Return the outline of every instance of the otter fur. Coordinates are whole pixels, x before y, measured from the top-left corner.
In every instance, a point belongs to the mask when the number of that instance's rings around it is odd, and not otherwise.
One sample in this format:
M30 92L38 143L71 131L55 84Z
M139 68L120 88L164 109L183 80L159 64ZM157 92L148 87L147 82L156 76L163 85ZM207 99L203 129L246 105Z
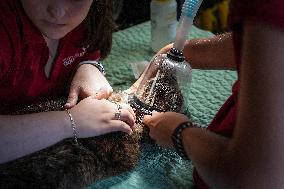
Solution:
M59 189L64 188L73 189L83 188L95 182L99 179L117 175L131 169L137 164L140 153L140 141L143 129L141 125L137 124L132 135L121 132L115 132L100 136L82 139L78 139L79 145L75 144L73 138L66 139L50 147L4 164L0 164L0 188L48 188ZM21 108L16 111L9 113L15 115L56 110L62 110L62 105L66 102L66 98L60 98L55 100L50 100ZM122 93L114 93L110 98L111 101L123 101Z

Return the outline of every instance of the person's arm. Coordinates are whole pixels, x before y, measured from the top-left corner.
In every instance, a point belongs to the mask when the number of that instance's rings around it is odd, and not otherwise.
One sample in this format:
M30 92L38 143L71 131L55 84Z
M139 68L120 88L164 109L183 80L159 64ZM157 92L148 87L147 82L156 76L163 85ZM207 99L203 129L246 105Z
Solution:
M231 33L226 33L203 39L194 39L187 41L184 50L184 55L186 59L191 65L195 69L223 69L234 70L236 69L233 46L232 35Z
M106 99L110 96L113 91L113 90L106 78L101 72L98 68L90 64L83 64L78 67L70 85L70 87L67 102L64 107L69 109L73 107L77 104L80 99L83 99L90 96L94 96L95 95L97 99L101 99L105 98Z
M283 65L284 56L283 52L284 46L284 32L278 29L259 23L245 22L243 43L240 91L238 109L237 123L232 138L226 138L206 130L197 128L192 128L186 129L182 132L183 144L186 152L201 176L208 185L213 188L283 188L284 181L283 177L284 173L284 129L283 125L284 121L284 102L283 98L284 94L284 63ZM180 122L185 120L185 118L180 118L172 113L162 113L151 117L145 115L144 122L150 129L150 136L156 140L158 144L172 147L171 135L173 131Z
M83 57L80 58L80 62L77 66L76 72L73 77L70 85L68 98L64 108L71 108L76 105L79 100L91 96L95 95L97 99L106 99L110 96L113 91L112 87L107 80L105 76L105 71L103 67L103 64L99 63L100 57L100 51L96 51L92 52L86 52Z
M47 112L32 114L12 116L6 115L0 115L0 120L1 124L0 129L0 155L0 163L15 159L20 157L50 146L61 140L65 138L72 137L72 129L70 121L68 116L66 112L61 111L56 111L52 112Z
M284 102L283 98L284 94L284 66L283 62L284 58L284 32L278 29L263 24L252 22L247 22L244 28L241 75L241 81L237 121L234 133L233 138L229 140L210 133L195 129L189 129L183 133L186 150L200 174L209 185L219 188L279 188L283 187L284 181L282 177L284 174L284 130L283 126L284 120Z
M226 33L211 37L188 40L185 45L183 52L186 59L194 69L225 69L234 70L236 69L234 59L233 43L232 38L232 33ZM168 52L173 45L170 44L161 49L157 54Z
M17 115L13 116L7 115L0 115L0 164L7 162L50 146L66 138L73 137L73 133L71 121L66 111L53 111L51 112L47 112L23 115ZM115 115L118 109L117 105L106 100L98 100L94 97L90 97L81 101L74 107L69 110L75 122L78 138L84 138L96 136L116 131L122 131L131 134L133 130L130 128L134 125L135 119L135 114L129 105L121 104L122 109L120 111L120 118L118 121Z
M230 33L227 33L207 38L194 39L186 41L183 53L187 62L190 64L193 69L216 69L235 70L236 68L234 57L232 34ZM134 93L137 89L141 82L147 69L147 67L139 78L126 92L130 94ZM167 53L173 46L173 44L169 44L161 49L157 54Z

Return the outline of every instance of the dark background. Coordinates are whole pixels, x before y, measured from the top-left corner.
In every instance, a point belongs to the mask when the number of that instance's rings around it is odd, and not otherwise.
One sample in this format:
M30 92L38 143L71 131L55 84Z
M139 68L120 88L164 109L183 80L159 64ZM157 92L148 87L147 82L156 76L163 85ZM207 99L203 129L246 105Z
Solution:
M146 21L150 19L150 4L151 0L113 0L114 12L114 18L118 27L118 29L123 29ZM182 3L180 2L185 0L183 0L177 0L178 7Z
M113 10L114 18L116 22L118 30L126 28L146 21L150 19L150 4L151 0L113 0ZM205 9L212 7L217 3L224 1L222 0L203 0L203 1L201 5L200 10ZM185 0L176 0L177 2L177 17L179 18L181 8L184 1Z

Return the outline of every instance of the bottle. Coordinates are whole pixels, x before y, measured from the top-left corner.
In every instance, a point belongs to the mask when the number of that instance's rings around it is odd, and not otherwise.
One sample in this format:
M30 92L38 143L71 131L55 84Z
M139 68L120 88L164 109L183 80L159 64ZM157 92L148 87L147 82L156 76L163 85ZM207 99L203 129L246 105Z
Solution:
M139 85L135 93L130 96L128 100L130 106L134 108L136 113L137 123L141 123L145 115L151 115L153 111L162 112L166 112L168 111L182 113L190 116L189 107L191 103L190 103L188 94L190 94L190 86L191 80L192 70L189 64L185 59L182 52L176 49L172 48L167 54L160 54L156 56L152 59L141 77Z
M150 19L151 17L151 47L154 52L158 52L161 48L170 43L174 41L176 34L176 30L178 22L177 21L177 5L176 0L152 0L150 6L151 14Z

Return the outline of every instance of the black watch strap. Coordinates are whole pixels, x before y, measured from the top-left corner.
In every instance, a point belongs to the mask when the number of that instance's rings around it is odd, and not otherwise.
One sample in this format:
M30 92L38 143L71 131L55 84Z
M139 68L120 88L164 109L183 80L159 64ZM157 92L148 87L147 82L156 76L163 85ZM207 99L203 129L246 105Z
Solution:
M173 145L176 151L182 158L186 160L190 160L187 155L184 148L182 140L182 133L186 128L190 128L195 126L190 122L188 121L186 122L184 122L177 126L177 127L174 131L171 138L172 138Z

